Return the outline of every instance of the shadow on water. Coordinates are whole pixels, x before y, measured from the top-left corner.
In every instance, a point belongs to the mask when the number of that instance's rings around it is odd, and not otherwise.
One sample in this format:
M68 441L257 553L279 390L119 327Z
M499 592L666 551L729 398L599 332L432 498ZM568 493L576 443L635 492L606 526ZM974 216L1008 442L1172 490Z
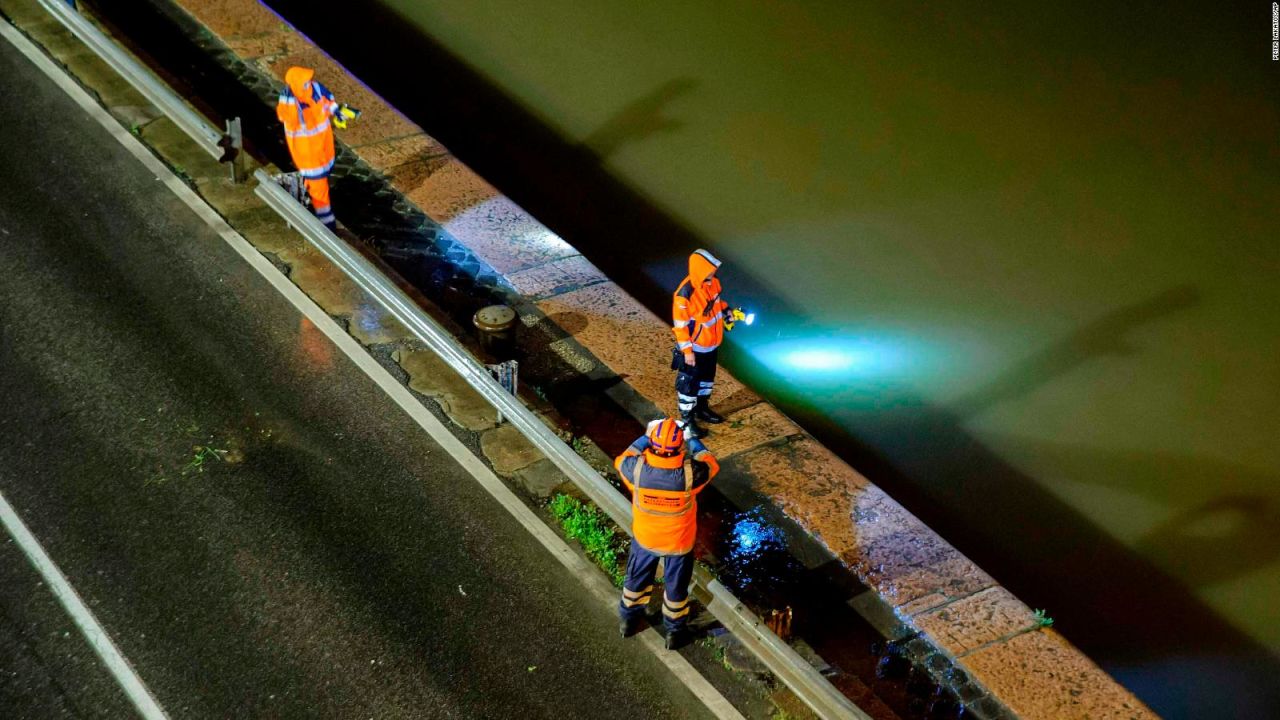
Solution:
M684 126L683 121L665 116L666 107L681 96L696 88L696 81L686 78L678 78L666 82L627 105L604 125L593 132L582 143L601 159L608 158L624 145L663 133L674 132Z
M1176 288L1148 301L1110 313L1034 356L1004 376L948 407L932 407L904 389L886 388L887 409L869 419L852 410L823 414L793 397L770 398L1028 603L1051 608L1063 633L1166 717L1215 716L1230 708L1237 717L1280 717L1280 662L1262 646L1237 631L1171 577L1121 544L972 436L965 428L966 417L1095 359L1126 351L1122 334L1200 301L1194 288ZM274 0L270 4L407 115L575 247L659 315L663 315L685 255L706 241L602 168L601 159L628 142L670 128L663 109L695 86L676 78L628 106L582 145L561 137L441 47L380 5L367 5L357 12L338 2ZM174 84L192 88L221 114L242 114L251 133L251 151L288 165L269 105L270 86L249 90L183 42L147 43L156 66L188 68ZM1182 520L1158 529L1142 543L1210 555L1209 548L1239 548L1241 543L1262 542L1261 551L1237 553L1230 561L1242 569L1275 553L1264 529L1276 511L1251 506L1247 489ZM472 280L457 266L467 255L447 248L412 281L463 295ZM176 38L172 20L136 7L125 13L104 11L125 34L136 39ZM782 303L762 280L734 272L733 287L764 300L762 311L802 320L805 314ZM769 371L748 354L727 347L724 362L739 376L751 382L767 380ZM1222 517L1236 518L1235 532L1198 543L1197 522L1209 522L1211 532ZM375 192L367 197L348 196L346 202L394 209L395 198ZM406 57L431 78L430 94L417 82L404 83ZM401 253L394 224L388 221L383 253ZM368 186L337 180L334 200L341 208L344 193ZM643 265L617 247L644 247ZM408 233L403 242L419 242L421 235Z

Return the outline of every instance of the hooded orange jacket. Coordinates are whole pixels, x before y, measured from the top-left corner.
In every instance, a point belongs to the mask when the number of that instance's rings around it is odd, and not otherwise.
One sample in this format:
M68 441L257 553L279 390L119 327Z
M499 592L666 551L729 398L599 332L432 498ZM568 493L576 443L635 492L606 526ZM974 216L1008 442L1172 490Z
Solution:
M713 276L721 263L710 252L700 249L689 256L689 273L673 294L673 329L679 349L683 351L690 349L696 352L708 352L717 348L722 342L724 335L723 313L729 308L728 304L720 298L721 286L719 280Z
M292 66L285 75L286 87L278 96L277 115L284 126L286 142L299 173L306 179L320 179L328 176L334 164L335 156L333 132L330 123L339 106L331 92L321 84L313 80L314 70Z

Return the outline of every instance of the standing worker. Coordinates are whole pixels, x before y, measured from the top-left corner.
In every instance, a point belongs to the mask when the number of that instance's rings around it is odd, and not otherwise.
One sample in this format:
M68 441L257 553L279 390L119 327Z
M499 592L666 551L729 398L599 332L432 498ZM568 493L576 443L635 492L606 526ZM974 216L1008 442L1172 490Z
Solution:
M679 422L669 417L649 423L648 431L616 458L615 465L624 483L632 495L633 535L619 609L621 634L625 638L637 631L653 590L658 560L664 561L664 596L662 608L667 649L679 648L687 638L687 622L690 611L688 590L693 570L693 549L696 532L697 496L720 470L715 458L698 439L689 439L688 449L694 458L687 469L685 465L685 437Z
M332 230L337 226L330 202L328 178L335 161L334 137L330 125L345 129L348 120L358 117L359 111L344 104L337 103L331 91L313 79L314 73L312 69L294 66L288 69L285 76L286 86L278 96L277 115L284 127L286 142L293 160L306 185L316 217Z
M732 328L735 320L747 317L738 309L732 309L721 297L721 285L715 274L722 263L706 249L699 249L689 256L689 272L673 294L673 328L677 345L672 365L677 370L676 385L678 407L686 436L696 438L706 434L695 422L699 420L714 424L722 423L724 418L709 408L709 398L713 389L717 363L717 350L723 340L725 331Z

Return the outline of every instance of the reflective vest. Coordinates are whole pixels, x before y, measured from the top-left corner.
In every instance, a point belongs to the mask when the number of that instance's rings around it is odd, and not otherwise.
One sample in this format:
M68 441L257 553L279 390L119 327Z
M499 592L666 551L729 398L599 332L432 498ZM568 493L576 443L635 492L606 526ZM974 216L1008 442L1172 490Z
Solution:
M719 261L707 251L700 250L689 257L689 274L678 287L673 296L673 329L679 350L691 349L696 352L708 352L717 348L722 342L724 335L723 313L729 308L728 304L720 298L721 288L720 281L711 274L719 267Z
M685 467L684 453L667 459L646 451L642 454L625 454L617 458L615 464L624 483L632 493L633 531L636 542L654 554L665 555L683 555L692 551L696 535L697 494L706 487L718 468L710 454L706 453L710 470L705 477L695 477L695 472Z
M333 131L330 122L338 107L332 93L320 83L310 79L309 70L299 74L293 73L294 67L286 77L289 82L278 97L277 116L284 126L285 138L293 160L303 178L318 179L327 177L334 166L335 156ZM306 77L305 81L297 82L301 77Z

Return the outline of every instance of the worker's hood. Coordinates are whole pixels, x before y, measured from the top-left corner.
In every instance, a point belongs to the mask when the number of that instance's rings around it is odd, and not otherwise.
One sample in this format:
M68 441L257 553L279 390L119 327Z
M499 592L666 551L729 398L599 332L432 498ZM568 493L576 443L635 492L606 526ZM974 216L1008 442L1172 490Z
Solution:
M700 285L717 270L722 262L706 250L700 249L689 256L689 277L695 286Z
M289 68L285 75L285 81L296 98L310 100L312 94L306 90L306 86L314 76L314 72L312 69L294 66Z

